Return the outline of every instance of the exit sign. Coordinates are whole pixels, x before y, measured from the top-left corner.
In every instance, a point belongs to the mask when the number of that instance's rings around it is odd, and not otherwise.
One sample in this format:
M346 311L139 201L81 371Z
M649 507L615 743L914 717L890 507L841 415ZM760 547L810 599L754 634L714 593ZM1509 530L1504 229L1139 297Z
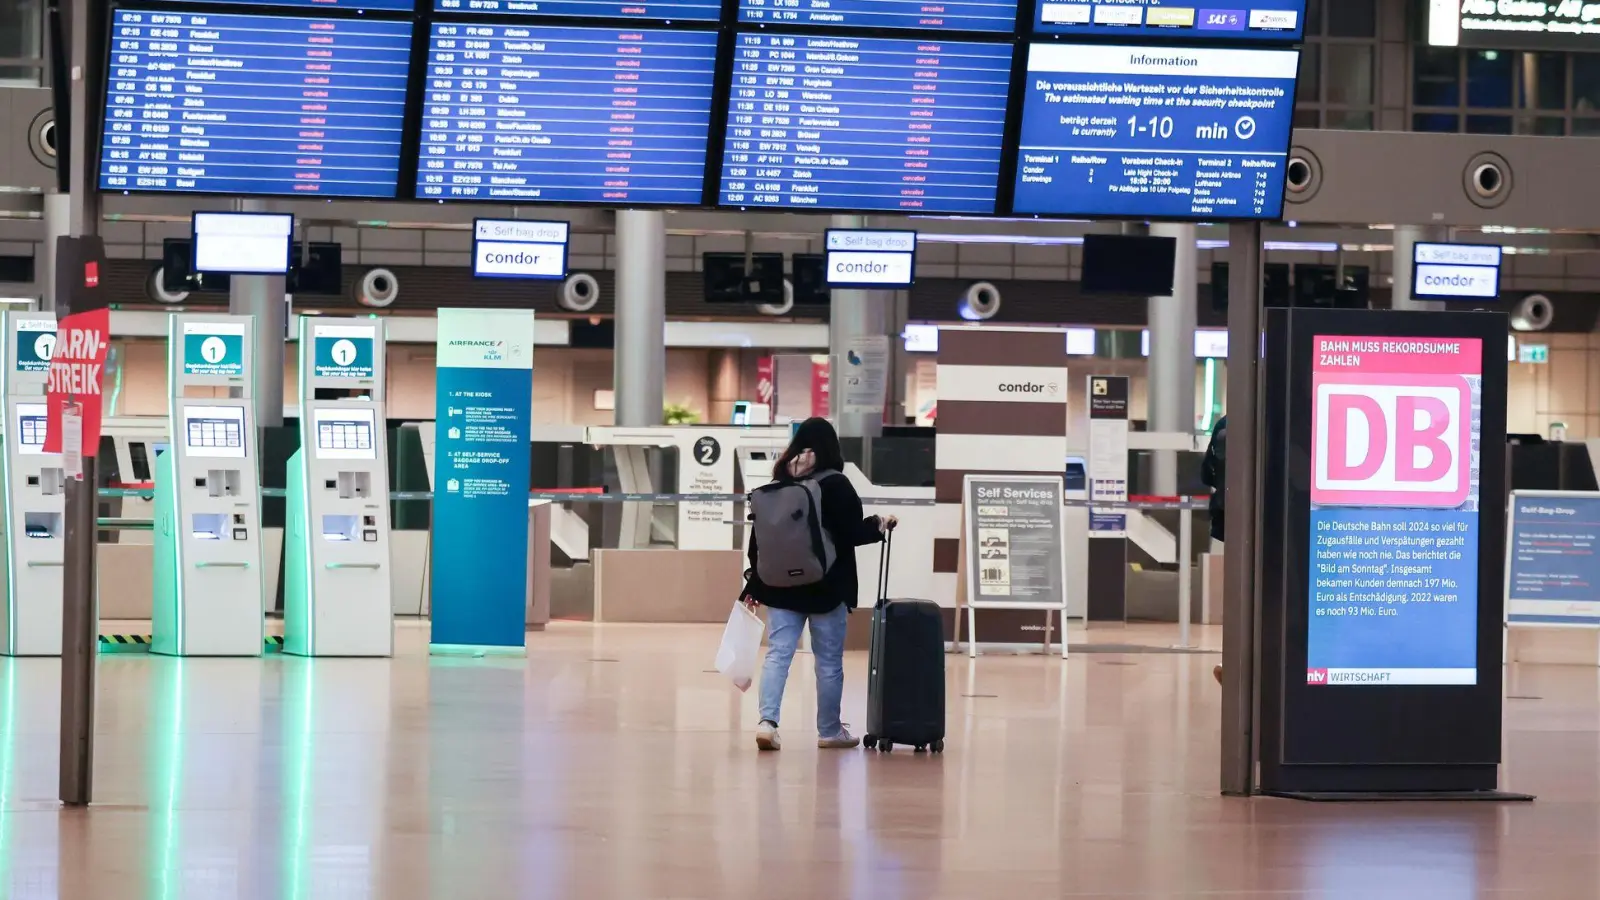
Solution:
M1519 351L1518 356L1519 362L1527 364L1548 364L1549 345L1523 343L1519 345Z

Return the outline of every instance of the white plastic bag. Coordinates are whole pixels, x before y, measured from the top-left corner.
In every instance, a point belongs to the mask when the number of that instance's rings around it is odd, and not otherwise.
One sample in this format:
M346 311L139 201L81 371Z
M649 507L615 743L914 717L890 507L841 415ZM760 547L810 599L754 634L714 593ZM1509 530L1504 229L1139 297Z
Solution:
M741 692L748 690L753 683L756 670L761 658L761 643L766 624L753 610L742 602L736 602L731 613L716 657L715 668L731 680Z

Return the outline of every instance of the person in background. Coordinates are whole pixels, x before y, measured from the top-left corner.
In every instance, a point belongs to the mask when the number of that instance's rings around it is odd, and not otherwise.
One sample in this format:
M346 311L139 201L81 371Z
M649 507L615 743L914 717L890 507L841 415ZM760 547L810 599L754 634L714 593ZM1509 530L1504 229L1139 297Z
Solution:
M768 607L768 645L759 690L760 721L755 739L759 749L773 751L780 749L778 724L785 685L802 628L809 624L817 685L818 747L828 749L850 749L860 744L841 721L840 709L843 687L843 657L848 613L857 606L858 582L855 548L883 541L883 534L898 524L894 516L864 516L860 497L843 472L845 464L837 432L825 418L810 418L797 428L790 444L773 468L775 481L795 481L820 474L820 524L832 537L837 556L820 582L792 587L775 587L762 584L755 573L759 548L752 532L748 555L751 569L745 591L746 603Z
M1204 484L1213 489L1209 504L1210 534L1213 541L1220 543L1224 541L1226 495L1226 428L1227 418L1225 414L1218 419L1212 430L1210 440L1202 462L1201 477ZM1212 672L1220 684L1223 676L1223 667L1217 664Z

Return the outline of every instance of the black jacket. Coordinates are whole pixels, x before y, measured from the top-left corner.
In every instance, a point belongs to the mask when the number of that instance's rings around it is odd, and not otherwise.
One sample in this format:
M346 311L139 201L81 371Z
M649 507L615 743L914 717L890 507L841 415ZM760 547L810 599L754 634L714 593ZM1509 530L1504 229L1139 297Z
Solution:
M859 586L855 548L882 541L877 516L864 516L861 500L846 475L835 473L820 480L822 526L832 537L836 555L834 563L820 582L796 587L770 587L761 583L754 570L759 549L752 530L748 553L750 572L746 592L763 605L809 614L824 614L843 604L852 609L857 606Z
M1202 464L1201 476L1204 483L1214 489L1209 504L1211 537L1215 540L1225 542L1226 464L1226 428L1227 416L1222 416L1215 425Z

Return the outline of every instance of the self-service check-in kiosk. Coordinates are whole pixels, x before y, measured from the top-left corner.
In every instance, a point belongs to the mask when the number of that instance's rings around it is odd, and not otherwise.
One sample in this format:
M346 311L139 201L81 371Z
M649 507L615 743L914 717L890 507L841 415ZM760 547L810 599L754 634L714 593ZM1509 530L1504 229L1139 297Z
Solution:
M393 647L388 487L384 400L385 354L381 320L301 318L299 332L300 448L288 462L285 604L285 652L305 656L391 656Z
M154 653L183 656L259 656L264 648L263 572L256 416L251 373L254 319L248 316L174 314L170 317L168 377L171 445L155 461L155 520L151 649Z
M3 314L5 340L0 367L0 394L4 399L3 451L0 455L4 511L3 527L5 542L4 614L0 618L0 652L10 656L61 655L65 478L59 454L44 454L46 410L45 393L57 322L51 313L7 312Z

